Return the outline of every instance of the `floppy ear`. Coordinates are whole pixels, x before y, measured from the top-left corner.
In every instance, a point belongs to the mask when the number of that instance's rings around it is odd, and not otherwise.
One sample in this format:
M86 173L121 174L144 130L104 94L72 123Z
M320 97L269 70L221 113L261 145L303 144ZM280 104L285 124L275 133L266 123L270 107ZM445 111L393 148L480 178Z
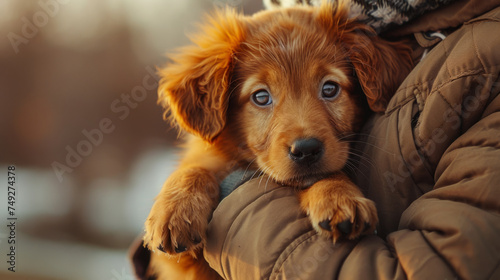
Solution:
M210 17L198 35L191 37L192 45L183 48L175 55L171 55L173 61L160 71L159 102L166 108L165 117L173 123L178 125L183 129L212 143L225 126L229 94L228 90L232 65L232 56L244 37L243 20L234 10L228 9L224 11L218 11L214 16Z
M392 96L400 84L412 68L411 48L403 43L396 43L386 41L377 36L376 32L369 26L349 17L349 5L347 0L338 0L333 3L326 1L322 2L318 15L318 19L324 27L339 43L347 53L347 55L353 65L360 84L367 98L368 103L371 109L376 112L383 112Z
M360 84L366 96L370 108L375 112L384 112L390 100L399 86L411 70L413 65L411 55L411 48L400 42L389 42L384 40L377 36L373 30L366 28L356 30L348 35L345 42L349 45L348 55L353 65Z

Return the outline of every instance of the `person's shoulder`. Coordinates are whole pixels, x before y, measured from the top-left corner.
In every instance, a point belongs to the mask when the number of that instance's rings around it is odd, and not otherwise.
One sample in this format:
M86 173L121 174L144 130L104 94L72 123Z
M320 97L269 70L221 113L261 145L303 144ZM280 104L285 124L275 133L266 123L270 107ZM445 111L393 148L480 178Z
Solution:
M422 108L429 95L439 92L452 106L455 98L461 99L453 88L459 87L464 88L474 84L473 80L484 80L484 76L498 76L500 68L500 53L497 48L500 43L500 36L496 36L500 27L500 6L482 15L466 22L460 27L449 34L439 36L443 39L431 49L429 49L427 55L423 57L400 87L391 105L397 107L399 102L403 102L415 94L419 95L419 107Z
M497 73L500 65L500 53L498 50L498 45L500 45L500 36L498 36L498 32L500 29L500 7L498 7L484 14L465 23L464 24L464 28L467 32L469 41L465 42L463 39L461 43L465 45L470 45L474 52L475 58L480 61L481 65L485 73Z

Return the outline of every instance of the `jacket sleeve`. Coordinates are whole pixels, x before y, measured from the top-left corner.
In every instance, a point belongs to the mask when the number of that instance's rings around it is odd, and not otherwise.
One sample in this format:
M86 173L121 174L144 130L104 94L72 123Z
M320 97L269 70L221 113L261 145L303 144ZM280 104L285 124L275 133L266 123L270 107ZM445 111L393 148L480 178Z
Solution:
M484 112L480 120L469 128L448 147L437 164L434 175L435 179L434 189L413 202L403 214L399 226L400 230L388 236L388 246L392 248L408 278L423 279L437 279L432 273L439 272L455 274L458 279L500 279L500 191L500 114L500 98L496 92L494 98ZM420 260L420 265L415 265L415 259Z
M435 188L418 199L404 212L399 226L408 230L391 235L397 253L398 244L397 240L403 236L412 237L414 241L420 239L419 243L431 249L433 253L427 256L433 255L443 260L443 266L454 272L461 279L500 279L500 132L500 99L498 94L487 110L493 110L476 123L450 145L438 163L435 174ZM415 257L426 257L423 253Z

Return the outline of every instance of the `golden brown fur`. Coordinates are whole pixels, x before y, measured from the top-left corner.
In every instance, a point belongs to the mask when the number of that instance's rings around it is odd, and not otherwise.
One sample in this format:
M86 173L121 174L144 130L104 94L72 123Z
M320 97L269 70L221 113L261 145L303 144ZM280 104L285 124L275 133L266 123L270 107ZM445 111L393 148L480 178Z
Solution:
M169 177L157 199L146 222L145 245L158 254L153 254L152 265L160 279L177 279L174 274L195 275L193 279L216 279L202 258L192 259L201 255L209 219L219 200L219 182L236 166L259 169L275 181L297 188L302 208L309 216L314 227L323 235L335 241L342 236L352 239L363 233L372 232L377 222L376 208L342 172L350 153L350 141L360 127L369 111L382 112L396 88L411 68L410 49L400 43L390 43L379 38L370 27L347 18L347 12L343 5L324 4L320 8L302 7L259 13L251 17L244 17L231 10L221 11L211 18L200 34L193 38L193 45L182 49L161 72L162 80L159 92L159 100L169 111L171 121L192 135L186 146L186 151L178 169ZM314 160L301 161L306 153L292 153L300 139L313 139L320 144L314 153ZM273 102L266 106L255 102L255 93L266 91ZM326 84L334 84L341 92L333 98L325 94ZM352 224L349 231L342 231L337 225L347 220ZM181 252L180 264L176 255Z

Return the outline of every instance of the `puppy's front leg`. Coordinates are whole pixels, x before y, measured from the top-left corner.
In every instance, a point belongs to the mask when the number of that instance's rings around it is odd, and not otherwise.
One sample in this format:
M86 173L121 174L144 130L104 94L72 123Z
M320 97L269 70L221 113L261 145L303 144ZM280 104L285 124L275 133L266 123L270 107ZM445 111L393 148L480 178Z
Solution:
M309 215L313 226L319 233L328 237L332 237L334 244L342 235L350 239L354 239L364 233L373 232L378 221L375 205L372 201L364 197L358 187L344 174L339 172L332 177L318 181L306 190L301 191L300 196L300 201L302 209Z
M152 251L159 250L171 254L181 253L187 251L194 256L194 251L202 246L206 237L206 231L209 219L219 200L219 177L224 175L227 163L218 154L213 147L207 145L200 139L192 137L188 143L186 153L181 162L180 166L166 181L154 204L145 224L144 244Z

